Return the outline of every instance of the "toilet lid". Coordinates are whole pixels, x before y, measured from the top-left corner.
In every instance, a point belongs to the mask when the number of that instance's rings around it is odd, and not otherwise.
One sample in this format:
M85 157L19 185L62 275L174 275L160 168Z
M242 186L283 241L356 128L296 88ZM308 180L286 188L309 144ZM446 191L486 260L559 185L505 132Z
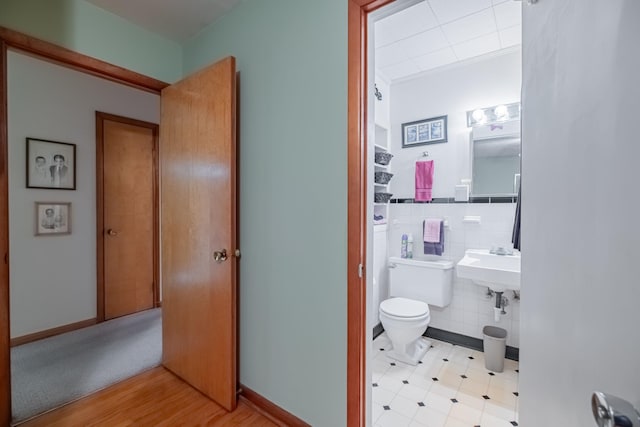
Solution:
M423 316L429 313L429 308L427 304L423 302L415 300L399 297L391 298L384 301L380 304L380 310L387 314L397 317L402 317L406 318L419 317Z

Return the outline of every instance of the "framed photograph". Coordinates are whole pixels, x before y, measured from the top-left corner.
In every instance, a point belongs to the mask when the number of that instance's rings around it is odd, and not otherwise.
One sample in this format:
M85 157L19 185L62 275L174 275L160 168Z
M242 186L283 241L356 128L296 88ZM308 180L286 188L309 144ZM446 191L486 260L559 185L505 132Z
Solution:
M27 138L26 175L27 188L59 189L66 190L76 190L76 145L69 143L59 142L33 138Z
M402 124L402 147L405 148L414 146L447 142L447 115L411 122Z
M71 234L71 203L67 202L35 202L36 212L35 235L56 235Z

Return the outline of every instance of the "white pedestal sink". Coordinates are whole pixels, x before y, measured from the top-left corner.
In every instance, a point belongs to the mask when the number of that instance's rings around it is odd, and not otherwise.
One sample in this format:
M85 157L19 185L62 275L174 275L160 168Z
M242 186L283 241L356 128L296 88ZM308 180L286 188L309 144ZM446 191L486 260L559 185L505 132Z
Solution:
M479 285L488 287L495 292L503 292L507 290L520 291L520 282L521 260L520 253L516 251L511 255L499 255L490 253L488 249L467 249L464 257L456 264L457 277L469 279Z

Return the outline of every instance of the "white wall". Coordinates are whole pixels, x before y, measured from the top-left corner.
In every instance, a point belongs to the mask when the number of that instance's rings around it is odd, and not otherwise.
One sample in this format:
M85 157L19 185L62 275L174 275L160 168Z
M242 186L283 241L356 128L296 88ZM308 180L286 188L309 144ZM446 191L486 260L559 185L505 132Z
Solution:
M640 347L640 282L638 278L638 245L640 234L637 215L640 210L637 189L640 148L638 133L640 50L637 45L640 35L640 3L636 0L565 0L541 2L524 8L523 64L522 211L522 334L520 374L520 425L525 427L546 426L595 426L590 409L590 394L597 389L625 398L640 409L640 370L638 366Z
M435 164L433 197L454 197L454 186L464 178L470 178L470 129L466 125L466 110L519 101L520 95L521 73L520 51L511 53L482 60L470 61L399 83L392 84L390 112L391 122L391 151L394 155L391 164L392 179L390 188L394 198L414 198L414 165L424 151L428 151ZM450 225L445 231L445 250L443 257L457 263L463 256L466 248L489 248L493 246L510 246L515 207L513 203L482 204L476 203L466 204L391 204L389 213L388 250L389 256L399 256L401 234L412 233L414 237L414 258L425 258L421 244L422 221L427 217L444 217ZM482 339L482 326L496 325L508 331L507 345L519 347L519 302L513 300L511 292L506 294L512 304L506 308L507 314L496 324L493 318L494 299L485 297L486 289L464 279L458 279L454 273L454 294L451 305L444 309L432 307L431 327ZM401 149L401 123L448 114L449 142ZM469 224L461 222L464 215L481 215L481 224ZM388 297L388 287L380 287L374 298L382 300Z
M424 255L421 239L423 220L428 217L437 217L446 219L449 225L445 230L445 248L442 258L452 260L456 264L464 255L466 248L489 248L493 246L510 247L515 208L514 203L503 203L489 204L485 203L427 204L390 204L389 245L388 256L400 256L401 234L414 234L414 259L432 259L434 255ZM482 339L482 328L486 325L494 325L508 330L507 344L519 348L519 302L515 301L511 292L503 294L510 300L510 305L505 309L506 313L497 324L493 318L493 307L496 299L485 297L486 288L477 285L466 279L459 279L454 271L454 293L451 304L445 308L430 306L431 318L430 326L436 328ZM481 216L481 224L466 223L462 221L465 215ZM380 297L387 298L388 294Z
M391 150L394 155L391 164L391 171L394 175L390 188L394 198L414 198L415 161L427 159L420 156L425 151L429 152L428 160L434 160L435 166L433 197L453 197L455 185L460 183L460 179L469 177L470 130L466 125L466 112L473 109L505 103L520 101L521 75L521 59L520 50L511 53L482 60L469 61L429 73L407 81L392 84L391 110ZM448 143L424 145L403 149L401 137L403 123L434 117L448 115Z
M8 135L9 145L10 277L11 337L16 337L96 317L96 239L95 114L96 110L152 122L159 122L159 97L10 51L8 57ZM77 186L75 191L61 190L27 189L25 180L26 136L76 144ZM59 201L72 203L72 234L59 236L34 236L35 201Z

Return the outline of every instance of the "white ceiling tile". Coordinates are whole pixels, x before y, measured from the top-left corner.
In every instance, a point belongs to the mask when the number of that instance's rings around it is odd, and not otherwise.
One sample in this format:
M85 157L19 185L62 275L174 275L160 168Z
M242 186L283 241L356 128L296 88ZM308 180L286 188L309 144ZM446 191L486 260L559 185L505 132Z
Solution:
M459 60L463 60L488 53L497 50L501 49L500 40L496 31L494 33L483 36L453 46L454 51Z
M411 57L422 55L447 47L449 44L442 31L439 27L413 36L393 44L394 48L407 53Z
M405 77L420 72L420 70L413 61L409 60L404 62L387 67L381 69L382 72L391 79L393 80Z
M521 24L521 18L522 10L521 8L522 2L511 1L507 1L507 2L494 6L495 15L497 26L499 30Z
M452 48L448 47L435 52L434 52L414 58L413 59L414 63L423 71L424 71L442 66L455 62L458 60Z
M409 59L411 55L409 51L405 49L398 49L397 46L398 42L390 45L375 50L375 59L374 57L375 66L379 68L385 67L399 63L405 61Z
M428 0L440 24L444 24L458 19L490 7L492 4L492 0Z
M400 40L410 36L438 26L438 22L435 17L429 6L426 2L422 2L387 17L375 23L375 47L381 47Z
M493 10L490 8L466 17L442 26L442 28L449 42L454 45L471 39L497 31Z
M500 31L499 34L501 42L501 47L504 48L516 45L520 45L522 42L522 30L520 25L516 25L518 26L511 27Z

